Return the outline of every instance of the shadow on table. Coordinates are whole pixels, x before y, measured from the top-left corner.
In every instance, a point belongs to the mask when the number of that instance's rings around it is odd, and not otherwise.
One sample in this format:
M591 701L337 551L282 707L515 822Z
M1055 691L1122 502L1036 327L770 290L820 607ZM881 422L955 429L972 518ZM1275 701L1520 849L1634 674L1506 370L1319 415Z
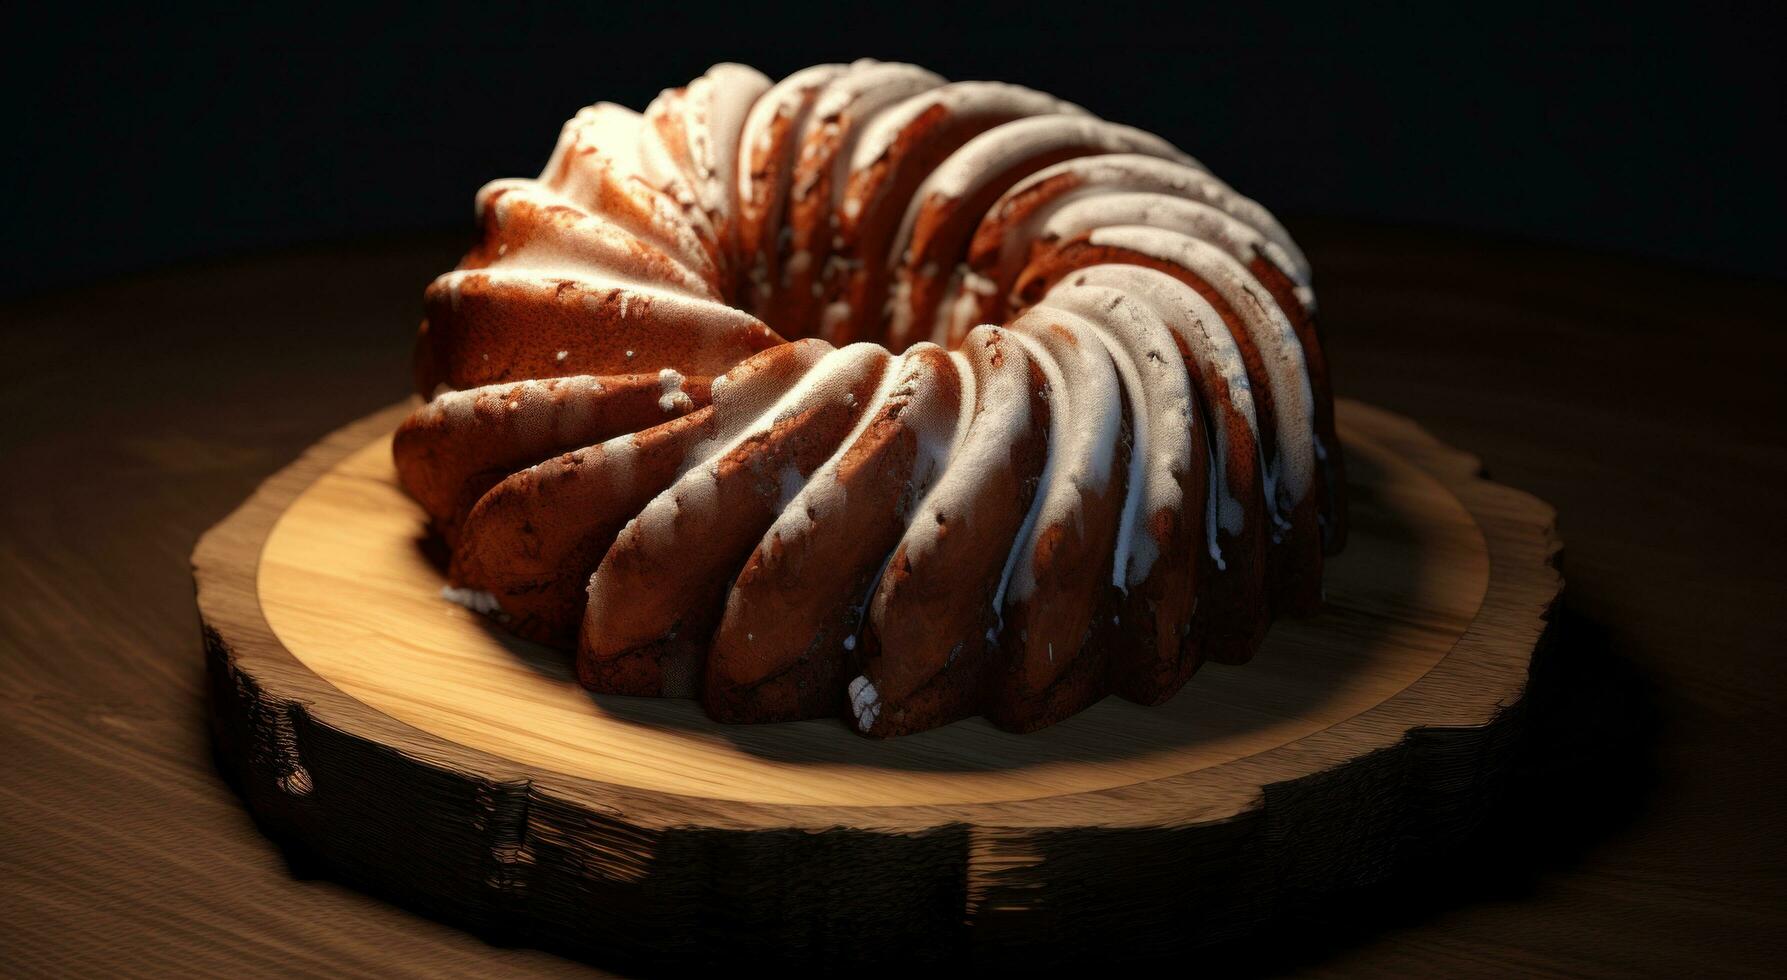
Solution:
M1567 598L1559 607L1551 639L1534 663L1526 705L1526 724L1501 795L1472 834L1441 853L1423 854L1377 885L1305 897L1285 896L1286 905L1265 922L1217 945L1177 950L1159 964L1182 971L1191 955L1201 971L1243 975L1274 973L1305 967L1464 907L1487 901L1516 901L1532 895L1545 875L1573 867L1601 841L1639 816L1655 785L1654 755L1662 723L1650 682L1612 643L1608 630L1570 605ZM291 871L300 878L335 877L300 845L283 847ZM545 943L544 948L614 967L607 956ZM509 945L518 938L482 933L496 945ZM1124 972L1147 969L1148 963L1135 963Z
M1607 629L1571 607L1567 598L1558 610L1554 640L1534 662L1527 701L1530 717L1504 792L1475 832L1453 849L1407 867L1379 884L1315 898L1288 910L1249 935L1198 952L1199 968L1241 974L1277 973L1312 964L1395 929L1419 925L1459 907L1490 900L1518 900L1531 896L1545 874L1573 866L1601 841L1640 815L1655 786L1655 747L1662 723L1650 682L1612 644Z
M1186 955L1195 955L1200 968L1244 975L1281 972L1312 964L1477 903L1530 898L1545 875L1572 867L1604 839L1631 823L1643 810L1655 783L1654 755L1662 722L1649 679L1616 647L1607 628L1572 605L1567 594L1558 606L1550 640L1535 659L1524 709L1528 716L1500 797L1469 836L1443 852L1419 856L1376 885L1317 895L1284 897L1287 905L1262 925L1217 945L1175 952L1170 963L1183 970ZM640 713L642 723L672 724L662 699L600 698L606 708L621 714ZM562 653L505 638L534 670L568 678L569 669ZM775 747L756 744L749 727L735 730L747 749L773 756ZM948 768L950 763L901 761L906 766ZM831 721L831 732L861 744ZM301 860L293 869L301 874L311 871Z

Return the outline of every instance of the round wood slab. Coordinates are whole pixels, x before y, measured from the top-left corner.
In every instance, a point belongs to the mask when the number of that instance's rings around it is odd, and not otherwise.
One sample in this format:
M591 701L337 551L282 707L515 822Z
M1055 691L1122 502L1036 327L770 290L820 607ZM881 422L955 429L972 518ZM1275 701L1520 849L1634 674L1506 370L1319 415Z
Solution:
M710 722L693 702L591 695L576 685L567 655L527 643L442 598L420 511L397 487L388 438L409 404L368 416L319 442L201 540L192 558L210 665L218 756L265 827L354 882L491 935L586 953L614 966L736 961L741 954L830 967L917 959L991 962L1164 954L1231 935L1307 895L1370 881L1467 833L1485 808L1516 732L1530 662L1561 588L1552 509L1532 497L1481 479L1479 464L1398 416L1343 400L1338 411L1352 479L1352 539L1326 571L1327 608L1315 618L1276 623L1259 657L1244 667L1208 666L1169 704L1147 709L1113 698L1042 732L1014 736L977 719L890 741L861 739L837 720L733 727Z

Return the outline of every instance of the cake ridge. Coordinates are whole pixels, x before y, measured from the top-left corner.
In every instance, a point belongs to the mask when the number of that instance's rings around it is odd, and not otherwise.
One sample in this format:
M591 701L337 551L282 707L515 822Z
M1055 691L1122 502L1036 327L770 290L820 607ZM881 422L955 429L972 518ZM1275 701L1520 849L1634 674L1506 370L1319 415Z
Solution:
M579 680L596 691L694 697L725 722L838 716L868 736L899 736L979 713L1016 732L1052 725L1111 692L1146 705L1171 697L1204 660L1248 660L1273 617L1319 606L1322 557L1345 541L1344 472L1307 259L1277 220L1169 142L1027 87L947 80L916 66L866 59L805 69L778 81L729 62L653 99L643 112L598 102L567 120L539 177L495 180L478 191L479 244L428 288L416 359L421 405L393 442L400 478L453 550L449 587L492 596L500 618L522 635L576 648Z

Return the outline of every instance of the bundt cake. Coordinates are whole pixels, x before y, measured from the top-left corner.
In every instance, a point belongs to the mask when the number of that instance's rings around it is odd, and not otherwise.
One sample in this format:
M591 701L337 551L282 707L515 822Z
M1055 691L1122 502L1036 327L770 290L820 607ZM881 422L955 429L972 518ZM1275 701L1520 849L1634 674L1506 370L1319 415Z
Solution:
M807 68L775 84L751 68L724 63L637 113L602 102L569 120L540 178L494 181L476 197L482 236L462 262L428 287L414 370L423 403L394 436L397 473L451 553L448 592L529 639L575 650L579 679L596 692L697 698L710 716L731 723L838 716L871 737L911 733L977 714L1015 732L1051 725L1111 693L1147 705L1170 698L1204 660L1247 661L1276 613L1303 614L1320 604L1322 561L1345 541L1342 461L1306 260L1275 219L1167 142L1027 88L987 82L950 83L919 67L870 61Z

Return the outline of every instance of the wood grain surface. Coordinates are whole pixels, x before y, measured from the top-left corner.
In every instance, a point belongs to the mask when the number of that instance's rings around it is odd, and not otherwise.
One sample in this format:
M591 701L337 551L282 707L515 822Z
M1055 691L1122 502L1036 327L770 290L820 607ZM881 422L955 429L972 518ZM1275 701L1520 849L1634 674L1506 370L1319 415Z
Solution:
M1529 246L1361 226L1291 222L1316 262L1340 391L1415 417L1445 441L1481 455L1494 477L1558 505L1570 588L1552 655L1535 669L1531 730L1505 802L1465 848L1376 886L1293 909L1257 935L1208 952L1201 966L1253 974L1778 974L1787 945L1787 854L1778 819L1787 797L1783 604L1787 517L1773 504L1787 475L1777 366L1787 360L1787 288ZM0 962L7 973L454 975L589 973L588 965L541 950L493 943L314 875L306 855L281 853L255 826L211 761L187 557L198 535L317 437L400 396L420 288L461 246L453 237L319 249L148 276L13 304L0 311L7 356L0 370L0 595L0 862Z
M338 875L469 927L642 968L723 967L739 958L801 970L885 969L897 964L1095 966L1195 951L1246 931L1303 896L1372 880L1450 847L1477 826L1501 789L1520 730L1531 663L1560 592L1553 510L1528 495L1480 479L1478 463L1393 414L1344 400L1339 407L1355 501L1349 548L1323 579L1328 602L1319 616L1279 625L1247 669L1215 669L1166 705L1145 709L1111 698L1045 731L1013 736L976 719L889 741L860 739L833 720L753 727L713 724L688 700L590 697L575 684L564 655L512 640L439 597L443 579L422 552L427 520L397 486L389 438L407 403L370 415L324 438L203 537L193 555L221 761L270 832L308 848Z
M1472 514L1426 466L1452 481L1472 464L1415 436L1401 420L1353 403L1342 405L1342 431L1360 483L1349 550L1325 569L1326 606L1321 616L1282 622L1246 670L1208 665L1186 695L1154 709L1110 697L1066 723L1026 735L1000 731L980 718L893 740L864 740L835 718L767 726L712 723L693 700L590 695L576 683L570 656L520 640L440 595L445 578L418 544L426 538L426 517L397 484L389 438L407 403L354 427L376 433L291 499L263 540L211 554L214 574L254 581L258 610L283 650L346 695L423 732L537 769L643 789L721 801L861 807L990 803L1093 792L1212 768L1306 738L1376 707L1430 675L1477 618L1489 585L1490 553ZM1489 683L1464 692L1488 721L1496 703L1513 704L1523 691L1537 613L1499 599L1493 615L1516 650L1499 692ZM1523 524L1511 519L1528 500L1496 494L1500 534L1528 536L1542 548L1551 514L1535 503ZM1526 570L1543 603L1555 575L1540 559ZM1191 806L1135 817L1168 823ZM1448 722L1470 706L1458 703L1436 712ZM1511 566L1531 551L1503 557Z

